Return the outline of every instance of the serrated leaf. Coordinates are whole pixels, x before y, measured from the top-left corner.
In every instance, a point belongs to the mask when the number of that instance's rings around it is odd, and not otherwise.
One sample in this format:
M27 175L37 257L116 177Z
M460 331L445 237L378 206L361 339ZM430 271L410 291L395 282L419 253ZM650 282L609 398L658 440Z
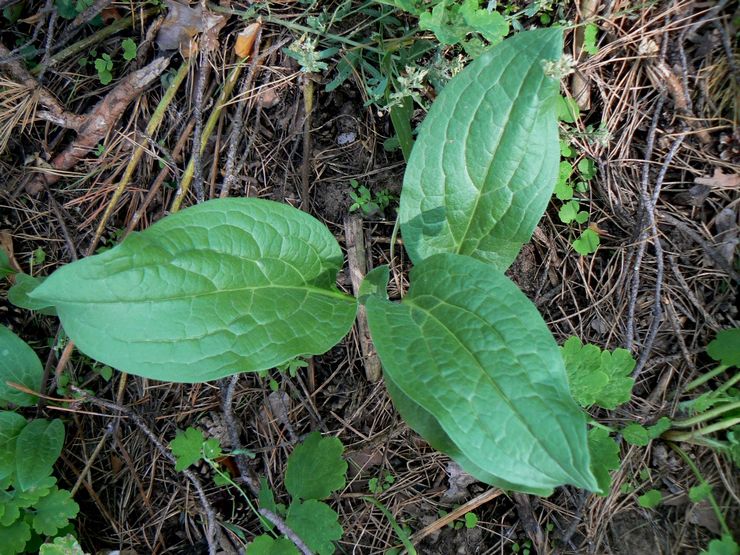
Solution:
M495 44L501 41L508 32L509 28L508 22L501 14L494 10L489 10L485 8L481 8L479 0L464 0L460 9L460 12L466 24L473 30L478 33L491 44Z
M697 503L703 500L708 498L712 492L712 488L708 483L704 482L698 486L691 487L689 491L689 498L693 503Z
M356 301L335 289L336 272L342 265L341 250L331 232L313 217L288 205L254 198L234 198L211 200L169 216L143 232L131 235L115 248L60 268L30 295L56 305L65 330L84 354L132 374L180 383L212 380L242 371L257 371L275 367L295 357L323 353L336 344L350 329L356 313Z
M422 124L405 173L399 211L399 219L406 248L414 264L436 253L453 253L469 255L491 263L499 270L504 270L511 264L524 242L528 241L548 202L558 177L559 145L555 108L558 83L544 75L540 62L559 58L562 50L562 32L557 29L543 29L520 33L493 47L451 80L437 98Z
M2 542L0 545L0 554L4 555L24 552L25 545L31 538L31 530L29 525L23 520L18 520L7 526L0 526L0 538L2 538Z
M593 23L587 23L584 29L583 50L589 54L593 55L598 52L598 48L596 44L596 40L598 31L598 27Z
M64 443L64 424L58 419L51 420L35 419L28 423L21 431L16 440L16 471L17 483L22 490L28 490L42 483L51 474L53 466L60 454Z
M725 534L719 539L714 539L710 541L707 550L702 551L699 555L736 555L740 554L740 548L731 535Z
M654 425L647 428L635 423L630 424L622 430L623 438L630 444L638 446L647 446L650 441L658 437L671 427L671 421L666 417L662 417Z
M339 439L335 437L322 438L319 432L313 432L301 444L296 447L288 458L285 480L285 487L294 499L323 499L329 496L332 492L342 489L346 482L345 476L347 471L348 464L342 457L344 447Z
M732 328L722 330L718 333L715 339L710 342L707 348L707 353L715 360L726 366L740 366L740 328Z
M608 431L601 428L592 428L588 434L588 441L591 458L591 470L597 480L602 496L606 496L610 493L612 480L610 472L619 468L620 464L619 451L618 445L610 435Z
M567 373L572 395L577 402L586 409L595 404L603 408L612 409L629 400L634 381L630 374L636 364L630 353L624 349L617 349L612 352L602 351L595 345L583 345L578 337L570 337L561 348L561 352Z
M7 382L12 382L24 386L33 391L40 390L43 373L43 365L33 350L7 327L0 325L0 407L10 403L20 406L30 406L36 403L37 397L14 388Z
M134 40L130 38L126 38L122 43L123 55L124 60L129 61L136 59L137 50L137 46Z
M0 480L13 475L16 469L15 455L16 451L15 447L17 437L26 425L26 419L22 416L14 412L4 411L0 413Z
M342 527L338 522L338 514L326 504L311 498L305 502L293 501L288 510L286 523L306 544L310 549L320 555L330 555L334 553L335 549L332 542L340 540L343 533Z
M524 488L545 490L567 483L592 490L598 487L589 469L585 417L570 396L564 367L556 344L536 308L510 280L484 263L465 256L444 254L431 257L411 269L411 288L402 303L391 303L378 296L368 298L366 306L371 333L387 377L403 394L436 420L446 436L476 468Z
M249 555L300 555L300 553L290 540L283 538L273 538L267 535L262 535L256 537L248 546L247 551Z
M34 506L35 512L33 519L33 528L37 533L49 536L55 535L57 531L66 526L70 520L75 518L79 510L79 505L73 500L69 491L59 489L55 485L50 492L39 500Z
M645 508L652 509L656 507L661 503L662 499L662 494L659 490L651 489L644 494L638 497L638 502L639 506Z
M181 471L198 462L202 457L202 450L205 439L202 431L191 427L182 432L178 432L175 437L170 443L170 448L176 459L175 470Z
M53 543L45 543L40 548L40 555L85 555L85 554L75 537L70 534L64 535L66 536L54 538Z

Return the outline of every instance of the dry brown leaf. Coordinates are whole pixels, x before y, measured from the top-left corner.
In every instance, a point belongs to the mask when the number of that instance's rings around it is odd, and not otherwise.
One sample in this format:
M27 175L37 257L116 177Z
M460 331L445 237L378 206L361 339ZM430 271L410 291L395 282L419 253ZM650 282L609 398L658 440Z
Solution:
M193 38L203 29L203 23L202 10L200 6L192 7L182 4L174 0L165 0L168 12L156 38L156 44L159 49L166 50L188 49L189 42Z
M699 177L694 179L695 183L719 189L737 189L740 185L740 175L736 173L724 174L721 169L715 168L713 176L709 177Z
M261 25L258 21L257 23L253 23L246 27L237 37L234 48L235 54L239 57L244 58L249 56L251 52L259 30Z
M18 272L23 272L20 266L14 257L14 253L13 240L10 231L6 230L0 230L0 250L4 251L8 258L10 265L14 270Z

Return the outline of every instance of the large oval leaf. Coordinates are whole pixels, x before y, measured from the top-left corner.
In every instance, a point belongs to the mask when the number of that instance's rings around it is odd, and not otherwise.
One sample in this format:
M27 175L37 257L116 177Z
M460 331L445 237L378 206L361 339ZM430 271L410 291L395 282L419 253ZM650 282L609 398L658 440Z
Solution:
M22 490L27 490L35 486L51 474L53 466L60 454L63 446L65 434L63 423L58 419L50 420L36 419L31 421L21 429L15 443L16 450L15 454L17 483Z
M449 440L470 464L466 465L470 472L484 480L482 473L491 474L491 482L538 493L566 483L592 490L598 489L589 467L585 417L570 396L565 370L557 345L535 307L508 278L492 269L489 265L466 256L441 254L426 259L411 271L411 288L402 303L392 303L377 295L367 298L367 315L374 342L388 378L408 399L400 399L411 422L433 431L427 415L431 415ZM444 437L435 432L432 444L444 443Z
M297 356L323 353L337 343L350 329L356 313L356 300L335 290L335 277L342 264L341 250L329 230L313 217L287 205L256 199L235 198L209 201L166 218L145 231L128 237L122 244L109 251L62 267L29 295L55 304L65 330L83 353L129 373L157 379L182 382L208 381L241 371L254 371L273 367Z
M30 406L37 402L37 397L16 388L8 384L13 383L21 385L32 391L40 391L43 374L43 366L37 355L30 346L16 335L7 327L0 325L0 406L5 406L8 402L20 406Z
M435 101L421 127L406 170L400 204L399 218L406 248L415 264L434 253L455 253L469 255L494 264L502 271L510 265L524 243L528 241L548 202L557 179L559 150L555 105L558 83L544 74L542 61L560 58L562 51L562 31L551 28L520 33L491 48L452 80Z

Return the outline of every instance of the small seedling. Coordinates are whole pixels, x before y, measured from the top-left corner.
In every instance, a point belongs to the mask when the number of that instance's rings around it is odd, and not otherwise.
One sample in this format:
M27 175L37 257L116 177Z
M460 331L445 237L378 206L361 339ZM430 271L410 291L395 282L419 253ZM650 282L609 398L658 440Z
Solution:
M644 494L638 497L638 502L639 506L648 509L652 509L658 506L662 501L662 494L659 490L651 489Z
M137 46L135 41L131 38L127 38L122 42L123 56L123 60L130 61L135 59L137 54Z
M382 480L376 477L372 478L368 481L368 488L370 492L374 494L378 494L382 493L390 488L395 482L396 478L390 474L386 473L382 476Z
M105 53L100 57L95 59L94 64L96 70L101 84L105 85L110 83L112 80L112 76L113 62L109 54Z
M598 52L598 47L596 44L598 29L597 25L593 23L587 23L584 29L583 50L592 56Z

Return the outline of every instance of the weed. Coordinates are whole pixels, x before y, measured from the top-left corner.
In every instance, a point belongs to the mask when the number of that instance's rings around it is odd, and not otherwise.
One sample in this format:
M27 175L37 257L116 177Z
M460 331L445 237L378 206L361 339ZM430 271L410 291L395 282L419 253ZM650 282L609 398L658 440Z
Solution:
M113 62L111 56L104 52L100 57L95 59L94 64L96 70L101 84L105 85L110 83L112 79Z
M136 58L137 50L137 46L134 40L130 38L126 38L122 43L123 54L122 55L123 59L127 61L131 61Z
M384 188L375 195L366 186L362 185L355 179L351 179L350 184L353 190L348 193L353 201L349 209L351 213L360 210L366 216L371 216L384 213L391 203L397 197Z

